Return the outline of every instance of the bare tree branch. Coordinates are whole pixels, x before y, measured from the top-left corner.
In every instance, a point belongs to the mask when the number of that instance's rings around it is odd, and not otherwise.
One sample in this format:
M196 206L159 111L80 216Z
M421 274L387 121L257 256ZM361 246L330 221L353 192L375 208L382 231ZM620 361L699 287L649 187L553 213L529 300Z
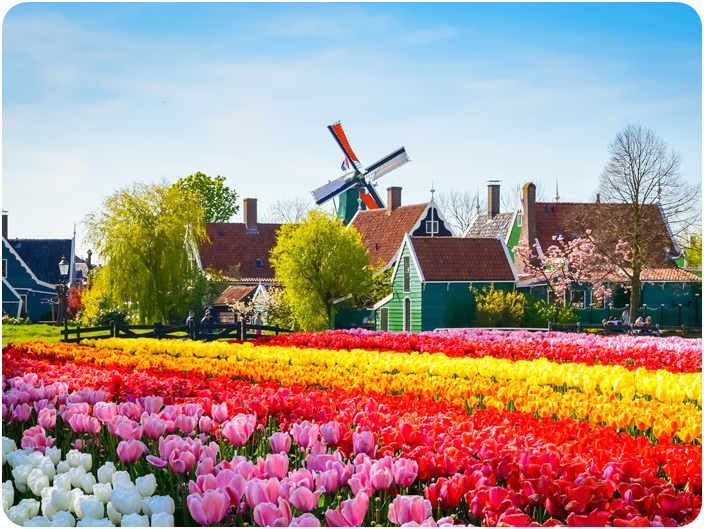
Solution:
M274 222L285 224L292 224L299 223L306 215L309 210L313 207L313 203L309 198L295 197L280 199L272 203L268 210L268 216Z

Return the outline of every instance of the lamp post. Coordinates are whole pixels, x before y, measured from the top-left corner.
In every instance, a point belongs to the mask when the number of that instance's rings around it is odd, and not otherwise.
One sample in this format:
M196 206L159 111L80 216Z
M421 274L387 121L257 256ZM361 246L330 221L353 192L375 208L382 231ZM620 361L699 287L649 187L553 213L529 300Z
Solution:
M67 312L67 306L68 280L69 264L63 256L58 265L59 266L60 276L59 281L55 286L59 302L58 319L57 324L66 326L67 322L66 314Z

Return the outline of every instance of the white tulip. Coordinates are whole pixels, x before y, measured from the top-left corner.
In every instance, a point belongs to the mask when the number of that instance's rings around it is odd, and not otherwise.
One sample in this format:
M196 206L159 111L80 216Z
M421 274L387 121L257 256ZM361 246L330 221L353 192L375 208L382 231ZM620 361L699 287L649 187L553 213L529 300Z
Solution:
M54 464L51 459L45 456L36 468L41 470L48 478L51 482L56 475L56 469Z
M72 487L77 488L81 486L81 481L82 477L86 475L85 469L81 466L73 468L71 468L68 473L68 475L70 478Z
M68 510L73 513L75 513L75 502L79 497L84 495L83 490L79 488L75 488L70 491L69 496L69 501Z
M107 483L112 482L112 475L116 472L116 468L113 462L107 461L102 467L98 468L97 473L98 481L101 483Z
M57 512L64 511L68 510L72 500L72 495L70 491L65 489L54 486L51 492L50 501L52 508ZM46 516L52 519L53 517Z
M32 468L37 468L41 463L45 456L39 451L35 451L28 454L28 464L31 464Z
M2 439L2 465L6 464L7 459L7 455L18 449L14 440L3 436Z
M55 466L58 465L62 458L61 449L57 447L53 447L45 449L45 455L50 458L50 459Z
M87 517L77 523L75 527L116 527L110 520L105 518L101 519L95 519Z
M90 472L92 468L92 455L89 453L84 453L79 455L78 460L80 465L84 468L86 472Z
M26 506L17 505L10 508L6 513L8 518L16 525L23 526L25 521L29 518L28 510Z
M145 515L141 515L134 513L122 517L121 526L124 527L149 527L149 518Z
M66 455L65 459L68 465L72 468L78 467L80 465L79 460L81 454L80 450L72 449Z
M113 505L124 515L139 513L141 510L141 504L142 496L135 490L128 490L118 489L120 493L117 498L117 505ZM111 501L115 504L115 500L111 497Z
M50 486L49 479L39 468L34 468L30 473L27 479L27 484L32 493L37 496L41 496L42 490Z
M93 493L102 503L107 504L108 501L110 501L110 495L112 488L110 483L97 483L93 485Z
M57 474L54 479L54 486L69 491L72 489L71 483L71 479L67 473Z
M75 502L75 508L76 516L80 519L87 518L102 519L104 515L104 505L94 495L83 495L85 496L78 497Z
M58 511L52 506L51 497L46 497L41 499L41 509L42 515L51 521Z
M15 450L6 454L6 460L10 465L13 469L18 466L22 464L28 464L28 452L24 449L18 449L20 450Z
M20 485L25 486L27 485L29 475L33 469L30 464L24 464L20 465L12 469L12 474L16 485Z
M2 506L4 511L7 512L8 509L13 506L14 502L14 489L13 485L12 480L8 480L2 483L2 491L1 495L2 499Z
M25 521L24 524L25 527L50 527L50 520L43 516L36 516L32 518Z
M92 473L87 473L81 477L80 482L80 486L86 494L92 494L93 490L93 486L96 484L96 480Z
M165 512L160 512L152 515L151 520L151 527L174 527L174 519L173 515Z
M73 516L70 512L66 511L60 511L53 516L51 520L50 526L55 527L75 527L75 520Z
M60 474L68 473L71 468L65 460L62 460L57 464L56 469L57 473Z
M159 513L165 513L173 515L175 511L175 501L169 496L154 496L142 499L142 506L144 514L151 515Z
M38 515L40 507L40 501L33 499L25 499L20 501L18 505L21 505L26 507L28 511L28 518L32 518Z
M112 475L112 484L115 489L117 485L121 483L132 483L130 477L129 472L125 471L115 471Z
M39 515L25 521L24 524L25 527L50 527L50 520L43 516Z
M116 525L120 524L122 516L120 512L115 509L111 501L107 503L106 511L109 518L112 523Z
M154 474L149 474L144 476L138 477L135 481L136 486L136 490L140 493L142 497L146 497L151 496L155 493L156 489L156 478Z

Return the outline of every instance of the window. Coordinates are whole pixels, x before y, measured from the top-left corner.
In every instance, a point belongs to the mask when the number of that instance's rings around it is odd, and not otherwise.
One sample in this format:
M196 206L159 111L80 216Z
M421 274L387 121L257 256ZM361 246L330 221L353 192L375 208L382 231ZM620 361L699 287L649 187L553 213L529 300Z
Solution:
M380 330L383 331L388 331L388 315L389 309L387 308L384 308L380 309Z
M572 307L577 308L585 308L585 291L571 291L571 303Z
M7 261L6 259L2 259L2 277L6 278L7 276Z
M411 302L410 298L404 298L403 317L403 330L409 332L411 331Z
M518 227L522 227L523 219L523 213L519 211L517 215L517 217L516 222Z
M403 279L403 293L410 293L410 257L405 256L403 260L404 267L403 274L404 274Z
M264 263L262 258L256 258L256 266L259 267L264 267Z
M27 295L21 294L23 295L20 295L21 300L20 305L20 317L26 317L27 315Z
M438 233L439 233L439 222L437 221L426 221L426 233L429 235L434 235Z

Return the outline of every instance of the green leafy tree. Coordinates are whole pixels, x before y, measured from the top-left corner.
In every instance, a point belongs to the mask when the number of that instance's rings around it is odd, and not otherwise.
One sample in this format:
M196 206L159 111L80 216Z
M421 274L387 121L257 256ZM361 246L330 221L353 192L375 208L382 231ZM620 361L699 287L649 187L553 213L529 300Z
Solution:
M240 209L236 203L238 196L236 192L225 185L225 178L221 176L211 177L200 172L179 179L176 184L179 188L193 192L202 202L205 213L205 222L228 222L232 216Z
M318 210L311 210L300 224L284 224L278 232L277 243L271 254L271 262L278 280L282 282L287 305L291 308L293 320L304 330L316 331L332 328L336 308L332 301L351 294L357 297L364 297L371 287L373 272L359 233L353 228L346 228L336 217Z
M203 205L190 192L163 182L159 184L136 183L132 186L118 191L106 199L98 212L90 213L85 221L88 242L92 244L105 262L101 278L108 297L118 303L126 303L137 312L139 323L167 321L185 310L183 293L189 291L202 274L197 264L197 252L200 244L206 240Z
M375 304L393 292L393 285L391 281L391 277L393 272L393 266L387 269L382 271L378 269L373 270L373 276L371 288L367 294L361 297L354 297L353 302L353 307L369 307Z
M702 267L702 231L697 234L691 236L688 247L686 250L687 260L687 266L692 267Z
M526 300L525 295L516 291L512 291L508 292L503 290L496 289L492 283L488 288L484 287L481 291L472 286L468 287L475 296L477 309L475 320L475 325L479 327L519 327L524 316Z

